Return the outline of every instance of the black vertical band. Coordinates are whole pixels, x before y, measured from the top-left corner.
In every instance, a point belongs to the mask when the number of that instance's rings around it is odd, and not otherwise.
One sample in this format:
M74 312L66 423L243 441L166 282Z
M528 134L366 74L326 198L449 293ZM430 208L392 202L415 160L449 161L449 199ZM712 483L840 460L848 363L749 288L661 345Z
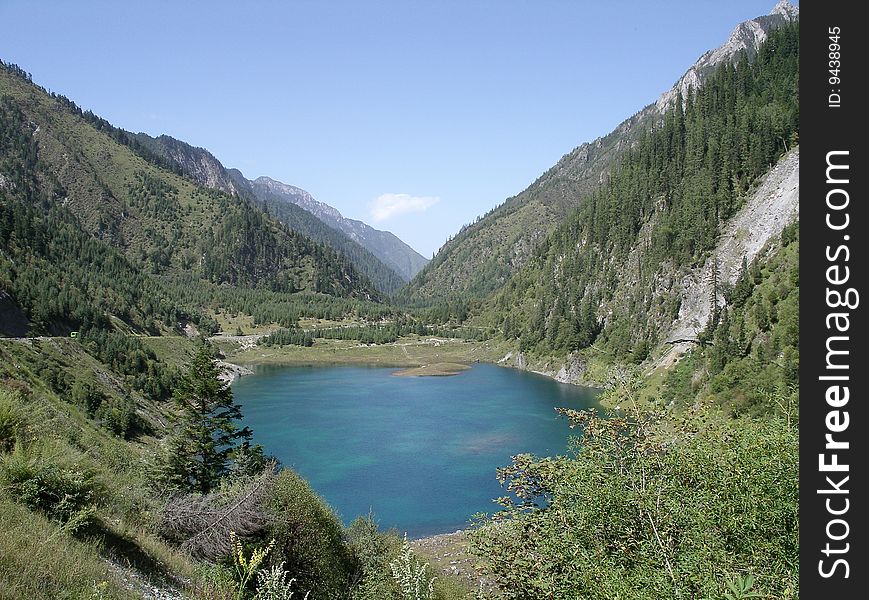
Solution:
M869 439L866 384L869 368L864 356L866 309L866 253L869 225L864 209L868 168L864 139L858 139L868 118L864 80L868 31L856 12L860 3L812 1L800 4L800 209L801 333L800 490L800 567L801 597L838 599L863 598L869 586L869 534L864 527L868 495L857 490L869 488L869 473L866 468Z

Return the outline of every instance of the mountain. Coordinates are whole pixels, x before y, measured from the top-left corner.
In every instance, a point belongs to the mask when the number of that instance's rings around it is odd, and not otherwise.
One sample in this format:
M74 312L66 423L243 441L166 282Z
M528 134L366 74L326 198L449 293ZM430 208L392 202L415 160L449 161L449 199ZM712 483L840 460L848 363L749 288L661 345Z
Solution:
M750 61L747 54L734 64L725 61L706 76L702 89L690 88L685 96L668 107L657 124L645 132L622 158L611 165L606 181L542 240L522 267L482 305L480 324L500 329L507 339L518 339L523 361L578 355L592 347L611 362L642 364L660 344L705 345L719 326L730 328L732 321L724 317L733 305L741 310L753 288L763 280L769 257L795 240L791 225L798 219L799 125L799 21L773 29ZM772 325L793 321L798 278L787 274L775 290L745 308L742 329L729 332L734 357L755 356L761 362L781 352L794 357L793 336L777 338L770 333ZM775 376L777 385L792 385L794 370L789 368L787 381Z
M0 209L3 213L0 237L0 288L39 330L60 331L96 324L107 326L114 317L134 328L155 331L178 322L178 306L163 290L162 281L183 278L187 281L280 292L305 292L367 300L381 297L368 280L334 250L291 230L246 201L226 193L204 188L168 169L158 155L110 124L61 96L50 94L30 81L29 76L16 66L0 64L0 136Z
M475 223L464 228L442 247L431 262L402 290L401 297L410 303L423 304L446 298L484 298L504 284L532 255L536 246L573 210L593 191L608 180L610 169L627 150L635 146L647 130L660 121L663 111L682 95L702 84L717 65L734 60L744 52L751 57L773 29L798 18L799 10L783 0L769 14L741 23L722 46L701 56L674 86L654 102L626 120L610 133L592 142L584 143L567 154L525 190L492 210Z
M779 0L770 13L741 23L734 29L726 42L722 45L703 54L670 89L661 96L655 104L660 113L671 105L678 95L686 96L689 90L698 88L712 71L723 62L731 61L741 53L745 53L749 59L754 57L759 47L767 37L770 31L788 22L799 19L799 9L790 4L787 0Z
M339 211L332 207L316 200L305 190L277 181L268 177L259 177L251 183L255 193L261 198L265 197L281 200L298 205L316 216L324 222L341 231L367 249L400 275L408 282L428 263L428 259L418 253L392 233L373 228L363 222L343 217Z
M216 157L204 148L196 147L167 135L161 135L155 138L141 132L136 134L130 134L131 137L156 154L162 157L170 163L176 165L180 172L190 177L199 184L205 187L225 192L231 195L251 196L249 188L235 179Z
M273 216L293 230L331 247L343 255L383 293L392 295L413 276L404 274L396 265L401 263L401 253L409 254L404 264L418 265L411 256L416 252L391 233L375 230L360 222L344 219L336 209L313 199L307 191L262 177L251 182L237 169L225 168L222 163L207 150L197 147L163 134L155 138L143 133L129 134L137 142L201 185L235 195L259 206L265 206ZM363 238L377 240L379 235L386 240L373 246L389 250L389 256L399 256L398 260L386 261L359 241ZM346 231L362 231L364 235L349 235ZM424 264L417 267L413 275L422 268Z

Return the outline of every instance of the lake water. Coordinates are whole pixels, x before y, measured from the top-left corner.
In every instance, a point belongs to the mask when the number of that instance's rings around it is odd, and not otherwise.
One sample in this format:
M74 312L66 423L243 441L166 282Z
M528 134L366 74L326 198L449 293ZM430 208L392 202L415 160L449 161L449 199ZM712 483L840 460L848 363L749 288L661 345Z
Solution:
M511 456L526 451L542 456L565 453L571 429L552 409L557 406L584 408L595 405L596 390L563 384L536 374L481 363L453 377L394 377L395 368L346 366L312 367L258 366L254 375L238 379L232 387L236 401L243 405L244 423L254 430L254 442L300 473L347 523L372 511L382 528L394 527L413 538L465 528L472 513L497 511L493 499L506 493L496 479L495 468L510 464Z

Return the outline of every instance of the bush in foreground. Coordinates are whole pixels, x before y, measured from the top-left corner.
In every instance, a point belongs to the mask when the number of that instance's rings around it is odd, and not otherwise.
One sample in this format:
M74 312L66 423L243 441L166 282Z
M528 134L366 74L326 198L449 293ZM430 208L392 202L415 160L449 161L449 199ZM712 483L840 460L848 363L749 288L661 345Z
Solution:
M574 444L572 456L538 459L525 454L515 457L512 465L500 471L500 478L518 498L501 498L504 509L472 534L473 548L497 576L508 598L605 599L622 597L635 599L723 597L728 583L739 577L754 577L754 589L765 597L794 598L798 593L798 438L796 429L778 417L767 421L707 419L696 416L664 422L655 417L602 419L591 412L564 411L574 424L584 427L583 440Z

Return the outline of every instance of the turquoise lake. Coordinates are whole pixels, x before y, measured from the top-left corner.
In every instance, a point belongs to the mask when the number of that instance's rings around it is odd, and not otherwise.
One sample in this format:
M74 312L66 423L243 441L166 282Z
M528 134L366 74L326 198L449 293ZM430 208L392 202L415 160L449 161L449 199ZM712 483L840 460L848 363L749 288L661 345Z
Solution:
M465 528L472 514L498 510L492 500L507 493L496 480L496 468L510 464L512 455L528 452L543 456L564 453L572 431L553 409L558 406L576 408L596 406L596 390L559 383L535 374L482 363L451 377L394 377L395 368L346 366L324 367L258 366L254 374L237 380L232 387L236 401L243 407L244 423L254 430L254 441L282 462L298 471L347 523L371 510L382 528L393 527L413 538Z

